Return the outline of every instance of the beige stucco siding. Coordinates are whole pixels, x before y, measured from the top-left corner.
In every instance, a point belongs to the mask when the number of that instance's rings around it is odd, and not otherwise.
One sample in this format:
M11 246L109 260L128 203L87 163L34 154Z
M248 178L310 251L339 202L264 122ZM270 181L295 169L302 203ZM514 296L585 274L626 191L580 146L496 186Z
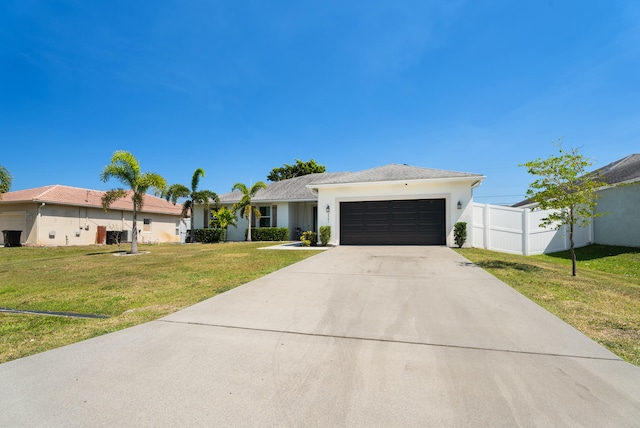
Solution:
M37 210L34 204L21 203L19 204L9 204L0 206L0 231L5 230L15 230L16 224L19 224L22 232L21 237L21 243L27 243L30 238L30 233L35 224L37 216ZM2 235L0 232L0 243L4 245L4 240ZM17 222L18 217L21 221Z
M132 230L132 212L117 210L111 210L105 211L101 208L65 205L33 203L9 204L2 207L2 213L22 213L25 219L26 228L21 235L22 243L27 245L50 246L81 245L89 245L97 243L98 226L104 226L107 231ZM163 214L140 212L138 216L139 242L179 242L180 238L176 231L179 216ZM143 219L151 219L150 231L144 230ZM4 216L0 216L0 230L5 229L1 220Z

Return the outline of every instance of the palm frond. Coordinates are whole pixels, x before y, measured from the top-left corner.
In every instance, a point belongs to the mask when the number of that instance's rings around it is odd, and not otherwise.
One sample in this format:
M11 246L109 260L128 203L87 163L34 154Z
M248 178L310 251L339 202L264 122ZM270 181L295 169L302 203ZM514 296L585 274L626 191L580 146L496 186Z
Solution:
M141 193L145 193L150 188L161 192L165 190L167 185L166 181L160 174L150 172L146 172L139 176L137 189L137 192Z
M193 205L193 203L191 199L186 199L182 206L181 216L182 218L189 217L190 211Z
M191 187L191 191L194 193L196 192L199 184L200 178L205 176L205 171L201 168L197 168L199 169L196 169L192 177Z
M235 183L232 188L232 191L239 191L243 193L244 195L248 195L249 194L249 190L245 184L241 183Z
M190 196L190 190L185 186L181 184L173 184L166 189L162 194L161 197L174 204L175 205L180 197L181 198Z
M117 200L127 196L127 192L123 189L119 188L119 189L110 190L104 193L101 199L102 206L105 211L110 207L113 202Z

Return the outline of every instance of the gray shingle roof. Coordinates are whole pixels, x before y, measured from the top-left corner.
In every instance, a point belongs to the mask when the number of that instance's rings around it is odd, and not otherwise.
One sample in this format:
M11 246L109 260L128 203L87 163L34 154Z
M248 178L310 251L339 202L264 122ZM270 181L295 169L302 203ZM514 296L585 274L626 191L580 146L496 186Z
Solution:
M313 193L306 186L320 177L332 177L347 174L345 173L315 173L271 183L267 183L267 189L260 189L252 199L253 202L296 201L310 201L317 200L317 196ZM234 203L240 200L242 195L240 191L219 195L220 203Z
M483 179L484 176L477 174L419 167L397 164L390 164L385 166L369 169L357 172L345 173L338 176L330 176L321 177L309 184L321 185L330 184L341 184L394 181L415 180L449 179L454 178L474 178Z
M612 185L640 178L640 154L633 154L607 165L592 172L599 175L608 184Z
M340 172L311 174L268 184L267 188L259 190L252 201L257 202L296 201L310 201L317 200L317 196L307 186L334 184L342 184L370 182L435 179L468 178L484 179L483 175L418 167L394 164L384 166L357 172ZM234 203L240 200L242 194L238 191L219 195L220 203Z
M640 154L633 154L611 163L588 174L598 175L600 180L603 181L609 185L614 185L625 182L639 180L640 178ZM512 205L512 207L520 207L532 204L534 202L529 198Z

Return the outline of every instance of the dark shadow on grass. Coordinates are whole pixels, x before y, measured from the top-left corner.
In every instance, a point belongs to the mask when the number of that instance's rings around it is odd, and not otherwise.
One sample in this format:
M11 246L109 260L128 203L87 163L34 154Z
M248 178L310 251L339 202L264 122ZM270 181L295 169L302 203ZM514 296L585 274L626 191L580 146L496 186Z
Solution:
M126 253L126 250L116 250L112 251L104 251L88 253L85 255L90 256L100 255L109 254Z
M489 261L480 262L474 263L479 267L486 269L512 269L521 271L526 272L538 272L544 270L537 266L528 264L494 260Z
M593 244L588 246L575 249L576 255L576 259L579 261L585 261L626 254L640 254L640 248L634 247L613 246L597 244ZM571 256L569 251L561 251L563 252L550 253L546 256L563 259L571 260Z

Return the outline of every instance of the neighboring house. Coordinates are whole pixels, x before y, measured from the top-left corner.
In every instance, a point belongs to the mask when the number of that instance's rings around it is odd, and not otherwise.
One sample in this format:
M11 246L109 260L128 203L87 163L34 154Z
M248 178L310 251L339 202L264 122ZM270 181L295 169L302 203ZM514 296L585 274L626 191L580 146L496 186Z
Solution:
M600 190L596 213L608 213L594 219L593 225L594 231L594 242L601 244L640 247L640 154L633 154L603 167L593 172L600 175L609 186Z
M285 227L289 229L291 240L298 240L300 232L308 230L318 231L320 226L329 225L332 231L330 245L453 245L453 227L456 222L465 221L470 224L472 220L473 189L482 183L485 177L475 174L392 164L358 172L312 174L268 184L267 188L260 190L252 200L252 204L260 210L262 217L254 222L254 227ZM229 227L228 240L243 240L247 224L246 219L240 219L237 229ZM242 197L238 191L220 195L220 205L231 206ZM203 224L202 214L195 214L194 224Z
M107 212L102 208L101 197L105 192L59 185L52 185L43 187L4 193L0 202L0 230L21 230L21 243L26 245L49 246L102 244L113 241L114 232L122 232L122 242L130 242L132 226L132 202L130 197L123 198L114 202ZM143 207L138 216L139 242L179 242L181 226L181 206L171 204L163 199L145 194Z
M640 247L640 223L639 219L640 205L640 154L633 154L591 172L597 174L607 185L597 191L599 197L595 212L604 215L594 218L592 223L591 240L585 244L591 243L635 247ZM512 206L519 208L532 208L536 205L530 198L517 203Z

